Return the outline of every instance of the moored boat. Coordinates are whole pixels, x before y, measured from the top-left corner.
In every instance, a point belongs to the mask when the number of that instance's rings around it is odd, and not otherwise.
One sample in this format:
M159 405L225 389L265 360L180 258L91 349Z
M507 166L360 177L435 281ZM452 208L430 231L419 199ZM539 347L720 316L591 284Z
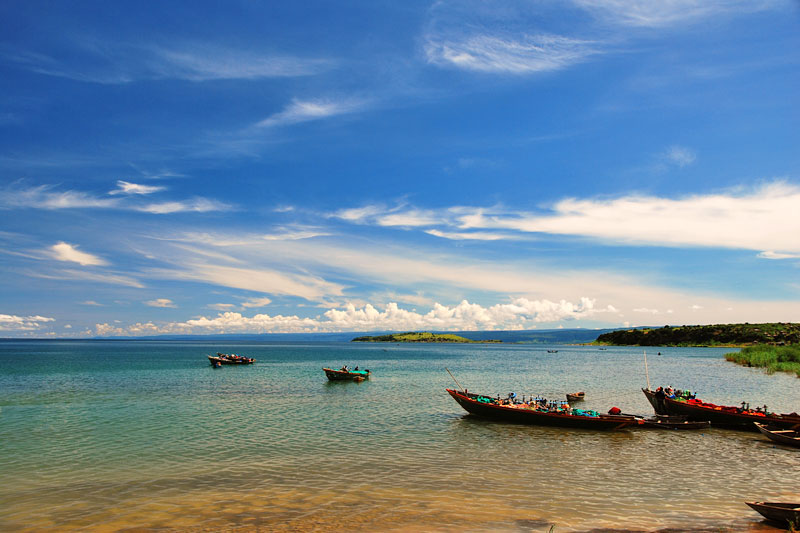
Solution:
M755 423L755 425L761 433L773 441L778 443L800 448L800 429L783 429L770 427L760 423Z
M501 400L492 398L488 396L450 389L446 389L453 399L470 414L491 419L533 425L552 426L604 430L615 430L640 424L639 420L634 417L621 415L605 415L590 411L574 410L569 408L562 410L554 410L534 400L528 403L514 403L515 399Z
M656 416L643 419L643 423L641 427L645 429L657 429L680 430L696 430L708 428L712 424L708 421L691 421L684 417L664 415L656 415Z
M585 392L581 391L579 392L571 393L567 393L566 396L568 402L572 402L583 401L585 398Z
M211 365L216 367L220 365L240 365L253 364L257 359L237 355L235 354L229 354L217 353L216 356L208 356Z
M677 416L684 416L691 421L710 421L712 426L750 431L756 431L757 429L753 422L767 424L783 429L800 428L800 417L797 413L785 414L770 413L765 409L751 409L717 405L693 398L675 398L658 391L643 388L642 390L657 414Z
M368 370L359 370L355 369L351 370L344 366L342 369L337 370L329 368L323 368L323 370L330 381L363 381L369 378L371 372Z
M789 502L745 502L746 504L759 513L765 518L776 523L780 523L783 527L800 525L800 502L795 503Z

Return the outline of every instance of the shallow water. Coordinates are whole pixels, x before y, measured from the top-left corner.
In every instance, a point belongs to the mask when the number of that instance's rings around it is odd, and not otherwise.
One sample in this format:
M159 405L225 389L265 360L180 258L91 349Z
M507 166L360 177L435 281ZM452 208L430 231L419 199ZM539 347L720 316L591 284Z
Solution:
M28 531L57 530L108 531L169 529L185 531L249 530L448 531L554 531L696 529L726 527L733 531L769 531L743 500L800 500L800 450L773 445L758 434L715 429L698 432L641 431L603 432L522 426L487 421L468 416L443 390L454 385L445 367L469 390L491 394L538 394L559 400L568 391L585 390L585 407L605 411L614 404L626 412L652 413L640 389L646 383L642 349L585 347L529 345L401 345L331 343L307 344L120 341L0 341L0 477L0 530ZM726 349L659 348L647 354L650 382L695 390L704 400L733 405L744 400L782 412L800 410L800 381L792 375L771 375L723 361ZM320 368L345 364L372 369L372 379L362 383L329 383ZM211 368L204 355L226 350L258 358L255 366Z

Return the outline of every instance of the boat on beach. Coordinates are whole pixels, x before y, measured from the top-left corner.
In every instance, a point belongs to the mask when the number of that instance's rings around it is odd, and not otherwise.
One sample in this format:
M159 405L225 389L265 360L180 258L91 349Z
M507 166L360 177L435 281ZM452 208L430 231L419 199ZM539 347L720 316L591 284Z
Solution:
M341 369L337 370L325 367L323 370L330 381L363 381L368 379L371 373L369 370L351 370L344 367Z
M755 425L760 432L771 440L778 443L786 445L800 448L800 428L792 429L783 429L770 427L760 423L755 423Z
M745 502L746 504L759 513L765 518L770 521L781 524L784 528L800 526L800 502L796 503L786 502Z
M691 421L710 421L714 427L752 431L757 431L757 427L752 423L757 422L770 425L780 429L800 428L800 417L797 413L785 414L770 413L765 410L759 410L717 405L693 398L674 398L643 387L643 392L655 410L656 414L678 416L684 416Z
M616 430L641 424L640 420L632 416L599 414L593 411L588 411L568 409L558 410L533 400L528 403L516 403L514 398L500 400L488 396L451 389L446 389L453 399L470 414L490 419L533 425L603 430Z
M235 354L229 354L217 353L216 356L208 356L211 365L215 367L222 365L240 365L253 364L257 359L237 355Z

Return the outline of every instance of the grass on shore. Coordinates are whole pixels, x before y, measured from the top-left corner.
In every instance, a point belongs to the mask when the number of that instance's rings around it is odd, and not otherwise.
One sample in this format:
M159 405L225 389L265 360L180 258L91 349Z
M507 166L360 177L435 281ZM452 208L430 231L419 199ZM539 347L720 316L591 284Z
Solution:
M764 368L768 373L781 372L789 372L796 373L800 378L800 345L781 346L761 345L744 347L740 352L734 353L729 353L725 355L726 360L731 361L746 366Z

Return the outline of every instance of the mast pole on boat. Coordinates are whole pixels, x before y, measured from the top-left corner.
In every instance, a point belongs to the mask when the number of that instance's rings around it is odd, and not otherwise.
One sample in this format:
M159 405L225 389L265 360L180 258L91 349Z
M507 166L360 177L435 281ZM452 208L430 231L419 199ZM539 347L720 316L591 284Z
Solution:
M465 390L463 388L450 371L445 366L445 369L454 381L461 391Z
M648 367L646 354L646 350L644 350L644 361L646 377L647 385L647 390L651 390Z

